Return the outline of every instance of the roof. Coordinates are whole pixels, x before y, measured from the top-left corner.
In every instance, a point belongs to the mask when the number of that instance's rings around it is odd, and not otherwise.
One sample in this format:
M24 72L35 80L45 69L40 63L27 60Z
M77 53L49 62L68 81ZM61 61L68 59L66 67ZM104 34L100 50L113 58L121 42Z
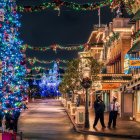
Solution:
M87 43L88 43L90 47L103 47L103 32L96 31L92 31L92 32L89 38Z
M129 49L128 54L140 51L140 41L138 41L138 42L134 44L130 50Z

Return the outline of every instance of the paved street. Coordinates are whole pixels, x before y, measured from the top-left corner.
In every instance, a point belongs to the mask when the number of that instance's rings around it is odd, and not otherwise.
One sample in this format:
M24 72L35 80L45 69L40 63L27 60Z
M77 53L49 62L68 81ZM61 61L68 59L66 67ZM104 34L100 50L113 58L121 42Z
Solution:
M63 106L62 107L60 101L55 100L51 99L46 99L44 100L35 100L35 102L33 103L28 104L28 110L24 111L21 115L19 122L19 131L22 131L23 133L24 140L118 140L118 138L105 137L101 137L90 135L85 135L77 133L73 130L73 126L70 121L68 116L67 115ZM119 138L119 140L125 140L127 139L123 139Z

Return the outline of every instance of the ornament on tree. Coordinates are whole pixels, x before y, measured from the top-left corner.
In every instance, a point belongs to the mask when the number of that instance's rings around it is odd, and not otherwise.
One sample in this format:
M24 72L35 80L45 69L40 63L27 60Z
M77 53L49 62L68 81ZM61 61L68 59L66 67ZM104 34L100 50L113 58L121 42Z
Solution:
M0 28L2 28L2 24L0 22Z
M23 60L21 61L20 62L21 65L25 65L27 63Z
M0 21L3 22L4 22L4 12L5 14L4 9L0 9Z
M13 71L14 70L13 65L9 65L8 69L9 71Z
M31 72L31 69L26 69L28 74L29 73Z
M14 28L12 26L10 29L13 34L14 32Z

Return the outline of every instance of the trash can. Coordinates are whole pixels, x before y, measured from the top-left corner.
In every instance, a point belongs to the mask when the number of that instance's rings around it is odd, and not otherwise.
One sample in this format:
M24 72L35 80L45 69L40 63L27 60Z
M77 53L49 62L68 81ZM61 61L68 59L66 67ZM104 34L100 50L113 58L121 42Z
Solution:
M83 125L85 122L85 107L77 107L76 110L75 123L81 125Z

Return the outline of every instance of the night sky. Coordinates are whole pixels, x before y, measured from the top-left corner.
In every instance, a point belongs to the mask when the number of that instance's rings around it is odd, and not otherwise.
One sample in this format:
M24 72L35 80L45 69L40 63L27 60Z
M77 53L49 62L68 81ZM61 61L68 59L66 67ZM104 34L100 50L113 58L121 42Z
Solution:
M48 46L56 43L62 45L68 46L70 44L82 44L86 43L89 37L92 30L93 30L93 26L94 24L98 24L98 14L97 10L95 11L75 11L70 9L66 9L62 8L60 16L58 16L58 12L54 10L49 9L41 12L25 13L20 13L21 15L20 21L22 26L21 27L19 31L20 31L20 39L22 39L24 43L24 44L28 44L35 47L39 46ZM35 51L27 50L26 52L26 56L29 57L36 57L41 60L56 60L57 58L62 59L70 60L71 59L77 57L77 51L59 51L58 49L57 53L51 50L46 52ZM106 7L101 9L101 20L103 24L108 24L112 19L114 15L108 7ZM35 5L40 4L43 2L51 1L49 0L18 0L17 3L19 5ZM92 2L98 1L100 0L68 0L66 1L70 1L82 3L93 1ZM42 66L49 67L49 65L42 65L38 63L36 66ZM30 67L30 65L27 66Z

